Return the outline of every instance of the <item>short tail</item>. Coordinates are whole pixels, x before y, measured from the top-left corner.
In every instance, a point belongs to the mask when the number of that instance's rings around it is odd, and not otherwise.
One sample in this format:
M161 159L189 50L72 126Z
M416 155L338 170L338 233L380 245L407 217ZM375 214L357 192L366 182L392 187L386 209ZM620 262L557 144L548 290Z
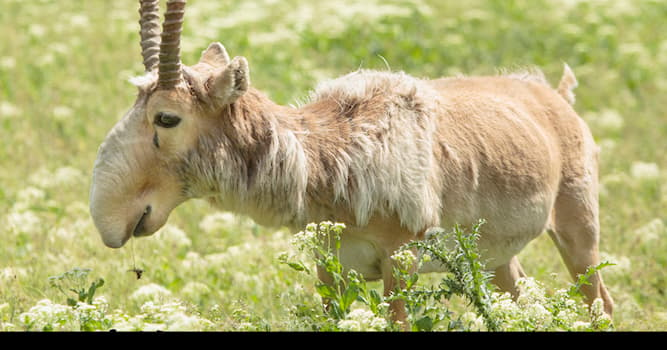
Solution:
M573 72L568 65L564 62L564 70L563 75L556 91L572 106L575 102L575 96L573 92L574 88L578 86L577 80Z

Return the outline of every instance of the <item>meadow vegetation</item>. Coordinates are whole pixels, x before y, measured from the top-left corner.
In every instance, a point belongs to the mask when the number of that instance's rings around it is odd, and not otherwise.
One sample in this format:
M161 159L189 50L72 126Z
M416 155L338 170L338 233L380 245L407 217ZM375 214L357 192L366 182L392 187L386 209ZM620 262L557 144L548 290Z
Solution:
M185 21L182 60L193 65L210 42L221 41L232 56L243 55L249 60L252 84L281 104L300 104L319 80L333 78L360 68L401 70L418 77L489 74L530 66L539 67L554 85L567 61L579 79L575 108L588 123L601 150L601 257L614 265L599 266L616 305L612 327L599 310L599 303L586 310L552 242L545 234L529 244L519 257L530 278L522 281L523 297L515 302L493 290L484 271L460 261L462 284L455 273L413 276L401 270L413 289L395 294L407 301L413 330L583 330L664 331L667 327L667 225L667 103L667 37L667 2L660 0L472 0L463 2L430 0L300 1L219 1L189 0ZM108 131L133 104L137 90L126 80L143 73L138 36L138 7L134 1L72 0L0 0L0 233L0 330L397 330L386 318L386 299L381 296L381 286L355 275L338 290L320 286L314 273L318 258L301 249L323 230L317 223L300 233L258 226L251 219L217 211L201 200L193 200L174 210L167 225L152 237L132 240L118 251L104 247L88 213L88 195L95 152ZM461 247L474 246L474 236L485 225L444 229ZM338 300L338 311L325 312L319 304L322 296ZM453 251L432 244L430 258L447 258ZM420 263L416 257L401 253L396 257L408 263ZM345 230L341 225L327 224L326 230Z

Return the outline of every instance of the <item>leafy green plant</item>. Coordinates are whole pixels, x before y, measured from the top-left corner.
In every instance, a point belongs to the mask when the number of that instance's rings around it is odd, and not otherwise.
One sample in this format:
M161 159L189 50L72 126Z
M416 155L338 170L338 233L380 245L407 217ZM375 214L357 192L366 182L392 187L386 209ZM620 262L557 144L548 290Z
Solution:
M316 266L330 274L333 284L316 281L316 290L327 306L325 314L315 316L299 309L301 314L317 320L318 330L401 330L400 325L388 322L388 302L402 300L405 304L411 331L458 330L516 331L587 330L597 331L614 329L611 320L602 310L601 299L594 302L591 308L586 307L580 299L579 290L596 272L611 264L604 262L591 268L567 289L559 290L548 296L541 283L531 278L519 279L517 286L522 294L514 301L508 293L498 293L490 282L492 274L485 269L477 244L484 221L480 220L468 233L458 225L449 232L439 228L430 231L426 240L407 243L391 257L395 262L394 276L402 283L390 296L383 296L368 285L361 274L353 270L344 271L339 258L340 237L345 225L328 222L309 225L292 240L298 250L314 261ZM419 267L426 262L442 264L447 271L436 284L420 285ZM279 256L279 261L297 271L311 274L311 268L296 256L284 253ZM446 301L455 297L469 302L461 307L450 307Z
M88 285L88 279L91 269L76 267L59 275L48 277L50 286L57 289L67 297L66 304L72 307L76 307L79 302L84 302L92 305L94 296L98 288L102 287L104 284L104 279L98 278L93 281ZM75 297L69 297L73 293Z
M481 220L473 227L472 233L468 234L457 224L450 234L441 229L431 230L426 240L412 242L404 245L396 256L400 256L401 252L410 252L416 249L422 257L422 261L434 261L443 265L448 272L436 287L413 288L418 280L419 274L410 270L411 266L403 264L396 264L394 274L397 279L405 282L405 287L396 291L392 299L401 299L405 301L407 309L413 330L433 330L438 323L448 322L447 330L459 328L460 321L452 319L452 312L440 305L428 303L431 301L437 302L443 299L449 299L455 295L459 295L467 299L474 307L477 314L481 315L488 330L495 331L500 330L500 323L492 314L491 297L493 289L490 283L491 273L485 271L484 266L478 251L476 242L479 238L479 230L485 221Z
M346 319L350 312L353 302L358 301L369 307L372 313L384 319L386 315L386 304L383 298L376 290L369 287L361 274L353 270L345 272L340 261L341 234L344 228L344 224L325 221L318 224L308 224L305 230L295 235L292 241L300 252L305 253L313 259L317 267L328 274L332 280L331 284L320 282L316 283L316 290L326 305L326 315L331 317L335 324ZM279 261L299 272L312 273L306 264L284 253L279 256Z

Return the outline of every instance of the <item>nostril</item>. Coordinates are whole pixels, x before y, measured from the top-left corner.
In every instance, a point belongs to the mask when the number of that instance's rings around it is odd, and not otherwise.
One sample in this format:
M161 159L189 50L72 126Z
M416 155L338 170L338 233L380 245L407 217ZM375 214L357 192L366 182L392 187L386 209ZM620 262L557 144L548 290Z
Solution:
M144 225L146 218L150 215L152 208L149 204L144 210L144 211L141 217L135 226L133 233L134 236L140 236L143 232L144 234Z

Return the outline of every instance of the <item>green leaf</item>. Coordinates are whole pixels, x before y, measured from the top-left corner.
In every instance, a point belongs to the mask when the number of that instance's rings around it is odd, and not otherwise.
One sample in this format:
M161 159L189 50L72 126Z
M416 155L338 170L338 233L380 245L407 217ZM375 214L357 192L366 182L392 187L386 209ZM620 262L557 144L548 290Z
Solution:
M102 278L98 278L98 279L91 283L91 285L88 290L86 294L84 295L85 299L85 300L88 304L92 304L92 301L97 288L98 288L104 285L104 281Z
M369 292L369 293L371 304L372 305L376 307L383 302L382 298L376 290L372 289Z
M428 316L424 316L416 321L413 326L419 331L431 331L433 328L433 323L432 319Z
M359 288L355 286L350 286L350 287L346 289L343 293L341 297L341 309L347 311L351 305L357 298L359 294Z
M319 295L324 298L334 299L334 300L338 298L337 294L334 288L326 284L320 284L316 286L316 289Z
M406 282L406 289L409 289L413 287L416 283L419 277L420 276L416 273L412 274L412 276L411 274Z
M290 267L296 271L300 271L298 272L304 271L308 272L308 270L303 263L299 262L287 262L286 264Z

